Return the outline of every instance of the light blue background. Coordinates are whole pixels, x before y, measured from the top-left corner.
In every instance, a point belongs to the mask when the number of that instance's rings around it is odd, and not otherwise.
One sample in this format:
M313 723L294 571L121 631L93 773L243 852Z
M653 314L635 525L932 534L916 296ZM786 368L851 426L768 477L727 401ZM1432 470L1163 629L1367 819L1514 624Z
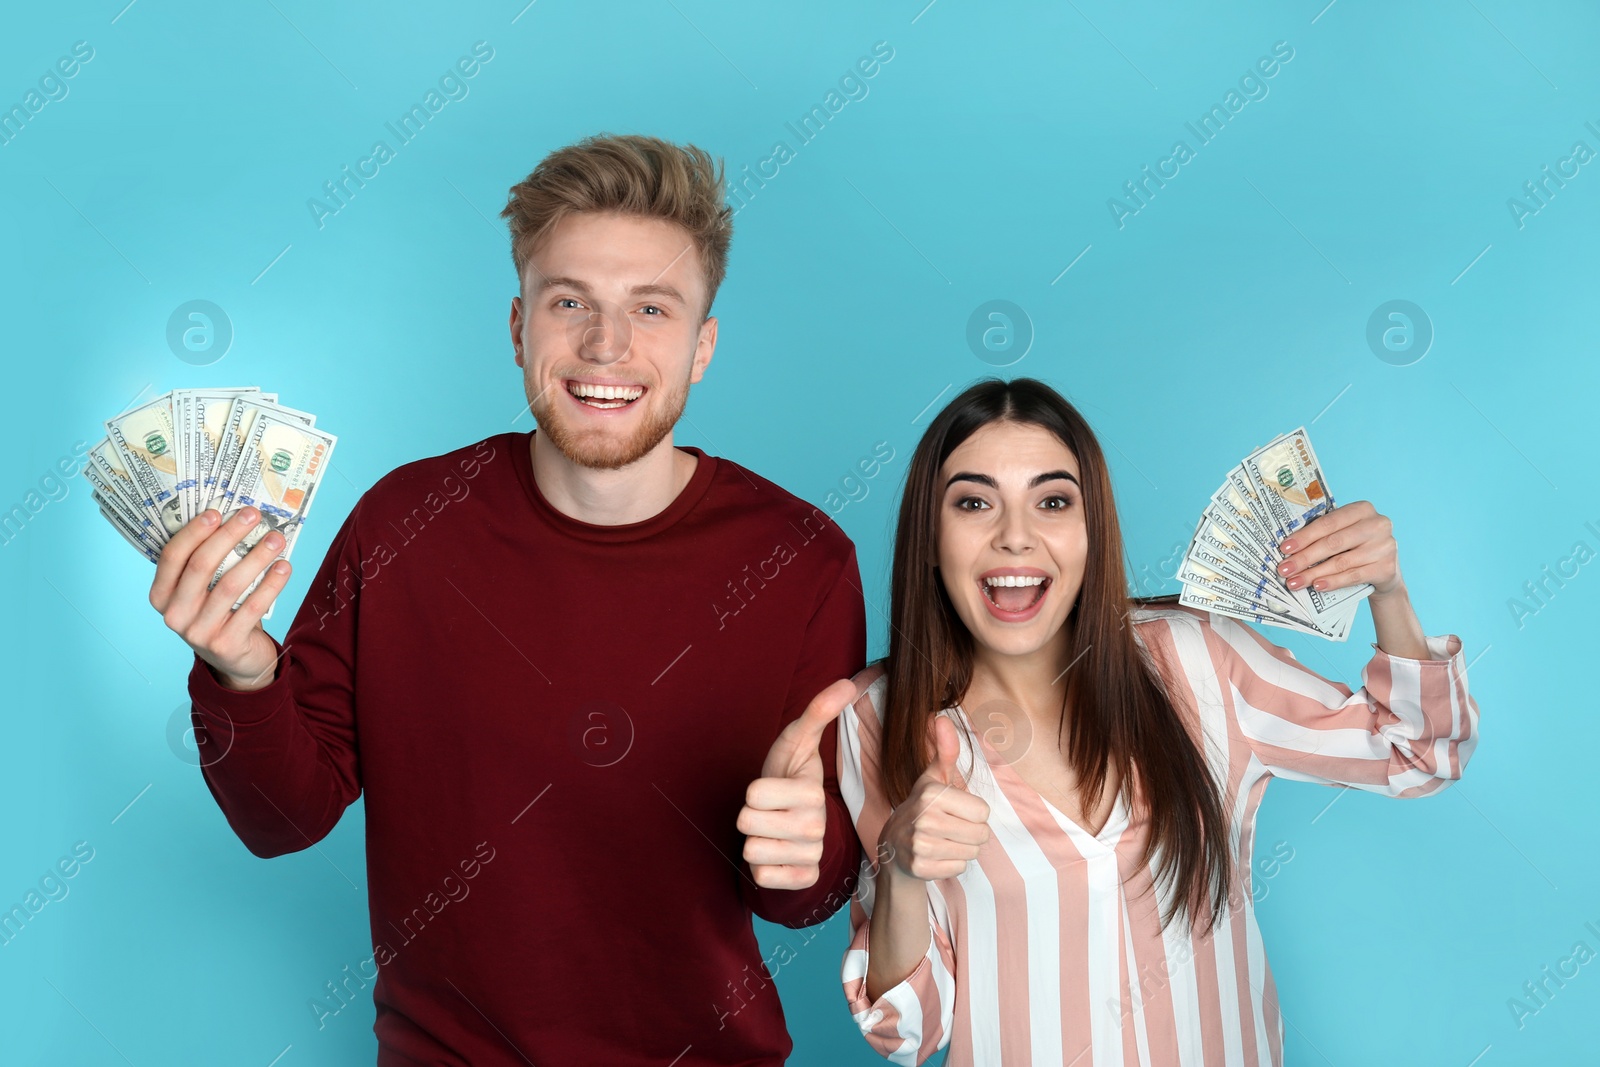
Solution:
M1418 804L1281 782L1269 789L1257 837L1294 849L1258 907L1295 1064L1509 1065L1593 1060L1600 963L1587 965L1519 1028L1507 1003L1600 926L1592 668L1599 564L1589 563L1519 625L1507 602L1583 543L1600 550L1593 425L1600 164L1590 163L1520 228L1506 202L1600 125L1594 4L1471 0L1393 6L1353 0L1190 6L1144 2L811 4L480 2L429 5L104 1L9 7L0 36L0 104L10 107L79 39L95 56L0 154L0 293L11 428L0 471L0 510L22 502L56 461L137 395L202 384L262 384L341 435L336 467L296 554L298 573L268 628L281 637L331 536L362 490L396 465L528 424L505 324L515 284L498 208L546 151L596 131L647 132L707 147L737 174L785 139L797 153L738 213L716 357L676 438L742 462L817 503L881 440L898 456L838 518L860 548L874 655L882 654L892 502L931 403L992 370L965 342L969 314L993 298L1023 307L1035 336L1027 356L999 373L1043 376L1078 403L1108 444L1133 576L1146 593L1177 590L1165 576L1225 469L1273 434L1308 423L1339 500L1368 498L1394 519L1404 572L1427 631L1463 636L1483 737L1463 783ZM10 905L79 840L96 855L0 954L0 1058L4 1063L326 1065L373 1062L370 998L317 1026L308 1001L369 952L360 804L318 848L267 862L249 855L167 735L190 657L145 602L151 571L100 521L81 477L0 549L5 695L0 905ZM881 1063L855 1032L836 981L848 925L838 916L813 937L762 926L766 945L786 936L800 957L778 974L799 1064ZM339 214L317 228L305 203L481 39L495 57ZM1157 160L1279 40L1295 57L1121 229L1106 202ZM202 297L225 308L236 335L224 359L203 368L178 359L164 338L174 308ZM1393 298L1424 308L1436 336L1421 362L1395 367L1367 346L1368 315ZM895 56L809 145L786 129L880 40ZM1357 684L1372 632L1366 612L1347 645L1272 635L1322 672Z

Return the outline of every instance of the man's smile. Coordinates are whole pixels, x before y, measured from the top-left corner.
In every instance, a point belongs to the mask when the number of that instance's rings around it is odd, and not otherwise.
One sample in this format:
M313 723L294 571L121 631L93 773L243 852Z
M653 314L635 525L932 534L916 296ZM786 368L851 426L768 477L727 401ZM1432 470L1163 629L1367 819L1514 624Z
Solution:
M567 379L564 383L566 392L578 403L588 408L605 411L627 408L642 397L646 391L645 387L630 383L606 383L573 379Z

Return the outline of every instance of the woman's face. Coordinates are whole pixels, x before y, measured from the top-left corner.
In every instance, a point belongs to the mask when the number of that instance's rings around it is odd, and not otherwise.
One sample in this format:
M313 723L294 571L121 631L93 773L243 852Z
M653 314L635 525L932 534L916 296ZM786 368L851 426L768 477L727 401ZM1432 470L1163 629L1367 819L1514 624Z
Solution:
M939 473L942 495L938 523L938 560L943 583L955 609L981 648L1003 655L1025 655L1040 650L1059 634L1081 588L1087 553L1087 530L1077 458L1052 432L1035 425L1001 421L981 427L951 453Z

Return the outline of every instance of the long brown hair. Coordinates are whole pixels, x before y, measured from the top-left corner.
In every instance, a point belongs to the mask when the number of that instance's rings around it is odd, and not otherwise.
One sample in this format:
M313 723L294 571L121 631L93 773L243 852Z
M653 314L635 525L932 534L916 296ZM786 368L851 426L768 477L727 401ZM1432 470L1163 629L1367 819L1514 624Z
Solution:
M1064 624L1067 638L1063 725L1071 718L1065 751L1086 798L1102 798L1112 765L1121 776L1119 790L1131 810L1137 796L1146 806L1150 827L1142 863L1158 855L1157 881L1184 887L1161 920L1166 926L1181 906L1196 930L1212 928L1226 907L1231 876L1227 824L1219 791L1193 735L1169 695L1165 668L1139 646L1126 616L1140 601L1128 597L1122 538L1104 454L1087 422L1064 397L1039 380L990 378L969 387L933 419L912 456L902 496L892 566L891 621L881 761L882 779L891 804L901 804L930 762L930 717L961 702L972 680L974 640L952 605L939 572L940 469L953 450L980 428L1000 420L1039 426L1054 434L1077 457L1088 536L1088 554L1081 590Z

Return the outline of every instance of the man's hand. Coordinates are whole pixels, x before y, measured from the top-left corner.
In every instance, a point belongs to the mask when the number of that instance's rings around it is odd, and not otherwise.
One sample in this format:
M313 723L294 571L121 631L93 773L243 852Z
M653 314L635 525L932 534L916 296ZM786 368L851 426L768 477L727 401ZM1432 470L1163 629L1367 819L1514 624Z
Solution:
M840 679L818 694L798 717L778 735L765 760L760 777L749 785L736 825L746 837L743 853L756 883L765 888L804 889L814 884L819 877L826 823L824 772L819 746L824 731L858 695L851 679Z
M208 509L184 525L163 548L149 595L151 605L161 613L166 624L215 670L224 685L237 690L261 689L273 680L276 656L272 640L261 627L261 618L286 583L292 569L287 561L272 562L283 549L284 539L277 531L269 532L208 591L207 585L226 556L254 529L260 517L255 508L246 508L224 519L216 509ZM267 576L236 611L231 608L250 583L265 570Z

